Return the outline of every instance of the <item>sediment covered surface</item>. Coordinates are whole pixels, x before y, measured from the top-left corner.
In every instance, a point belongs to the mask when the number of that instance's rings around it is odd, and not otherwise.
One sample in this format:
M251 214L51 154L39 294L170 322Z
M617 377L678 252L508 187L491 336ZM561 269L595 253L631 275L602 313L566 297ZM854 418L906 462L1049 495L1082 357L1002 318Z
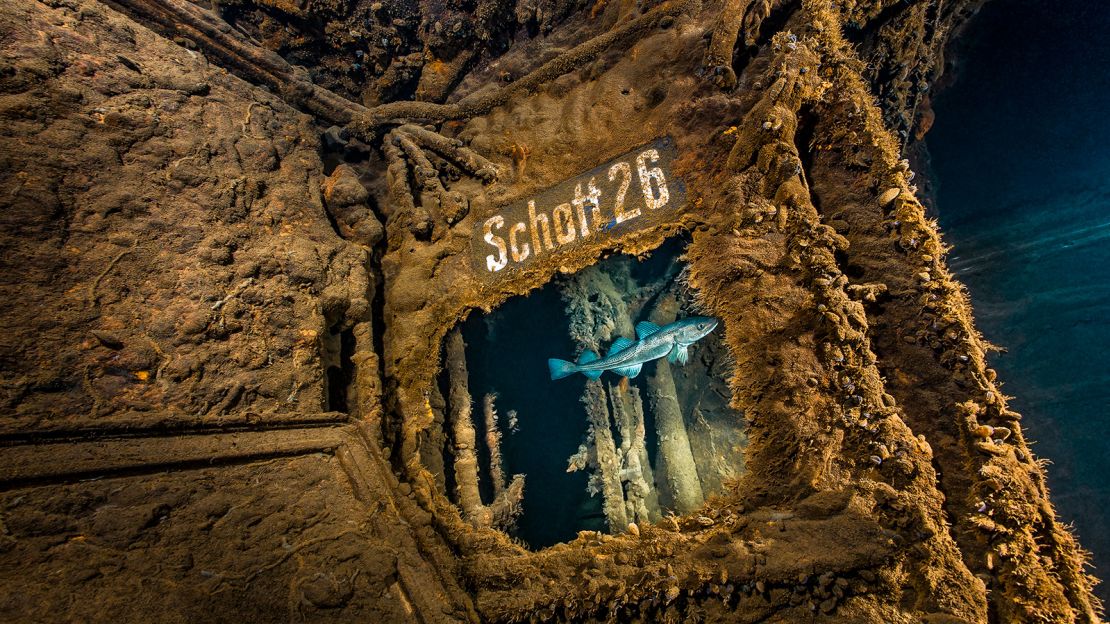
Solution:
M331 3L232 3L219 15L179 0L24 2L0 6L0 87L4 325L0 481L0 572L11 591L0 605L5 620L374 619L385 621L522 621L526 620L1014 622L1099 620L1081 549L1055 517L1039 465L985 362L966 298L945 267L945 249L917 198L901 151L929 119L924 87L935 80L946 38L971 9L963 2L666 2L654 6L482 3L480 28L465 30L449 8ZM609 532L588 531L549 548L530 550L504 533L539 482L504 471L502 421L528 406L499 405L447 356L466 348L457 324L564 276L584 276L603 254L646 254L681 232L686 237L683 279L701 313L718 318L728 369L711 369L744 422L743 466L707 498L697 464L668 500L628 497L605 510ZM504 208L664 136L677 151L666 175L684 183L685 204L642 215L644 225L608 237L602 227L561 252L552 246L521 267L491 279L472 258L484 224ZM594 415L636 429L636 401L592 381ZM376 49L341 42L361 25L376 36L387 20L398 33ZM659 370L644 381L657 391L687 383ZM321 23L332 45L323 55L305 54ZM695 449L697 427L664 407ZM664 296L649 312L659 323L676 316ZM348 55L361 67L373 80L340 72ZM316 70L296 70L274 51ZM596 445L621 449L621 435ZM651 504L675 508L656 519Z

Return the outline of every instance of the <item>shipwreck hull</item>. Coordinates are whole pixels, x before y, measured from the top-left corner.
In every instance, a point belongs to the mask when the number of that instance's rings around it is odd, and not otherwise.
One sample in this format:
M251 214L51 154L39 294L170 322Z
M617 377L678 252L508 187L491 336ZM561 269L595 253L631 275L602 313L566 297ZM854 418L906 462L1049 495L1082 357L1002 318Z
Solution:
M4 415L0 427L0 574L9 590L0 607L5 620L377 619L383 621L1098 621L1082 550L1055 517L1038 463L987 366L966 296L945 266L945 248L916 195L902 150L927 114L926 87L936 78L948 32L964 19L968 3L884 3L666 2L640 11L620 3L574 12L545 39L522 39L493 62L458 61L468 72L421 79L421 100L365 107L315 85L205 10L182 2L27 2L4 4L2 149L5 270ZM584 531L568 542L532 550L502 531L520 512L521 488L544 486L503 472L495 400L468 386L461 322L618 254L647 255L677 236L687 237L683 276L703 313L720 319L731 405L745 421L743 468L713 496L692 492L698 465L671 497L623 497L616 467L599 457L610 532ZM636 430L638 404L612 387L590 381L586 390L596 430ZM349 164L325 165L318 126L297 108L347 129L367 149ZM640 457L623 433L596 446ZM651 388L677 385L656 371Z

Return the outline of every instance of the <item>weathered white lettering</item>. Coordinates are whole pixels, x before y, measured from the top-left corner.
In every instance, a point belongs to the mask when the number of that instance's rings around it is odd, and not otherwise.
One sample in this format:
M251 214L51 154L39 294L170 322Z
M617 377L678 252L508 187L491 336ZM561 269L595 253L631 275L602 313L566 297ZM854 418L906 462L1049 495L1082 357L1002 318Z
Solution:
M647 207L650 210L661 208L669 202L669 193L663 171L660 167L647 168L646 159L650 158L653 164L660 159L657 149L648 149L641 153L636 160L638 173ZM658 190L658 198L653 191L652 185L653 179Z
M631 166L626 162L621 161L615 164L610 167L608 176L610 181L614 181L617 176L621 176L620 186L617 192L614 206L615 222L618 224L641 215L638 207L632 210L626 211L624 203L631 179Z
M506 256L506 248L504 239L492 233L494 228L500 228L504 226L504 219L500 216L496 215L487 219L483 226L484 238L487 243L493 246L498 250L498 254L496 258L492 255L486 256L487 269L491 272L501 271L508 263L508 259Z
M518 247L518 233L524 233L527 229L524 223L518 222L511 227L509 231L509 243L513 261L516 262L521 262L528 258L530 254L530 247L529 243L525 242Z
M575 197L571 203L575 206L579 220L580 234L584 238L590 235L590 230L588 225L585 207L590 205L594 226L595 228L599 228L603 225L601 216L600 205L600 199L601 195L600 191L596 186L595 178L591 177L587 186L587 194L583 195L581 182L575 186Z
M542 249L540 241L541 234L540 230L542 225L542 234L544 244L548 250L553 250L554 246L551 234L550 221L546 214L542 213L537 214L534 200L529 200L528 205L528 210L530 229L533 246L538 256Z
M676 156L673 140L662 138L533 195L498 207L473 234L472 261L474 269L491 283L510 270L548 261L558 262L561 255L575 248L588 246L585 251L592 253L610 237L618 239L639 229L668 222L676 217L678 209L686 203L684 184L669 169ZM643 195L628 192L636 179Z
M553 211L556 241L560 244L566 244L575 240L576 236L574 218L572 211L572 207L570 203L564 203L556 207Z

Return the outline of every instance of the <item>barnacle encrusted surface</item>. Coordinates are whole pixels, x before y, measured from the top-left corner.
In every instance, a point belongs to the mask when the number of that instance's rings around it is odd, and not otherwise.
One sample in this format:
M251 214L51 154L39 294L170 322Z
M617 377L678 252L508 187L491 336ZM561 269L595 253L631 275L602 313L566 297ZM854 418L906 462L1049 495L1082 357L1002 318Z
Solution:
M1053 512L1042 470L986 363L966 295L944 265L946 251L908 179L903 150L928 119L925 87L937 76L945 43L976 3L954 0L751 1L634 3L480 2L474 24L439 3L236 1L222 8L239 29L204 28L215 15L181 0L21 0L0 4L0 227L3 411L0 417L0 619L11 621L351 620L407 621L627 621L1094 622L1100 617L1081 549ZM453 478L438 448L490 431L482 397L453 416L438 375L458 321L571 273L600 291L610 287L589 269L606 252L645 253L681 231L690 236L684 276L706 312L723 321L733 406L748 419L746 469L741 479L691 513L530 552L496 528L513 518L516 481L501 475L497 502L484 505L468 465ZM471 240L495 211L662 136L672 137L688 201L666 223L539 257L526 268L489 281L471 263ZM324 164L320 134L331 123L346 125L345 165ZM607 331L613 302L600 299L575 328L585 342ZM280 59L257 44L312 66L320 91ZM465 511L448 498L448 478L468 494Z

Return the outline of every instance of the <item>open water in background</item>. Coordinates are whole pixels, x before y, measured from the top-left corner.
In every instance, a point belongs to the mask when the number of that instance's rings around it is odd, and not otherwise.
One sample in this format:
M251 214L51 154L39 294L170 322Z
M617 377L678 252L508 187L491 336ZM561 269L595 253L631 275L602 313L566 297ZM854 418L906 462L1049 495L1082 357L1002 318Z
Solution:
M987 339L1007 351L990 357L1014 409L1024 414L1023 429L1037 456L1051 460L1048 475L1052 498L1062 519L1074 524L1082 545L1094 553L1095 575L1110 580L1110 321L1110 3L1105 0L993 0L975 17L960 39L955 83L936 95L936 124L926 138L935 186L935 206L946 242L954 247L948 263L969 289L979 327ZM1095 592L1110 603L1110 586L1103 584Z
M587 420L580 401L586 378L577 374L554 383L549 378L546 360L550 357L572 357L576 348L569 336L564 304L557 289L550 284L524 297L511 298L487 317L475 312L463 323L463 335L466 342L469 384L474 400L474 419L481 424L481 400L486 392L497 392L496 404L502 426L507 422L507 410L517 410L519 423L517 432L503 430L502 451L506 476L525 474L523 511L511 533L536 549L575 539L578 530L606 530L600 497L590 497L586 490L587 472L566 473L567 459L576 452L587 432ZM488 476L488 450L482 438L483 425L478 425L480 485L485 502L493 499Z
M494 392L502 435L501 449L506 476L525 474L523 513L509 533L535 549L574 539L580 530L609 531L600 493L591 496L587 489L588 471L567 472L568 460L586 439L589 419L582 401L587 379L578 373L559 380L550 380L547 363L549 356L574 360L579 348L570 336L570 313L565 297L585 291L567 287L574 278L562 276L524 296L513 297L488 314L474 312L461 324L466 350L469 389L474 401L474 417L478 431L476 446L481 474L479 488L487 504L494 496L488 470L489 452L483 435L482 400L486 393ZM684 410L691 443L707 495L716 493L722 479L743 473L743 455L734 444L746 445L743 418L727 406L727 388L720 372L728 360L713 354L725 352L718 336L706 338L691 347L691 362L672 369L678 399ZM641 287L659 287L675 278L672 264L684 251L689 238L675 235L644 258L615 254L599 261L595 268L614 277L613 292L629 303L642 296ZM658 445L654 406L646 379L658 365L671 365L662 361L645 363L644 372L627 383L639 389L642 398L647 458L659 480ZM706 428L714 429L713 461L707 461ZM509 410L517 411L516 431L507 427ZM602 376L602 384L613 384L619 378L610 371ZM610 430L619 448L621 434L615 423ZM719 462L733 462L723 474ZM446 475L449 492L453 487L453 475ZM595 302L599 293L585 295ZM646 320L643 313L630 321ZM689 307L682 308L685 315L694 311Z
M467 349L469 388L474 397L476 422L481 422L481 397L488 392L496 392L501 424L504 428L508 410L518 411L517 431L503 431L502 450L506 475L525 474L523 512L510 534L537 549L574 539L580 530L608 531L600 493L592 497L587 491L588 471L567 472L568 458L576 452L588 433L588 417L581 402L587 378L577 374L555 381L549 378L547 358L556 357L574 360L579 349L570 337L567 307L560 290L561 277L526 295L511 298L489 314L472 313L461 326ZM632 279L646 283L663 276L671 259L683 252L686 242L682 237L675 237L632 267ZM492 501L492 487L487 476L488 450L480 434L477 447L482 475L479 485L485 501ZM645 404L646 440L652 461L655 453L654 416ZM616 255L598 263L603 268L609 268L626 257ZM602 376L605 384L614 380L612 372ZM629 382L641 386L646 374Z

